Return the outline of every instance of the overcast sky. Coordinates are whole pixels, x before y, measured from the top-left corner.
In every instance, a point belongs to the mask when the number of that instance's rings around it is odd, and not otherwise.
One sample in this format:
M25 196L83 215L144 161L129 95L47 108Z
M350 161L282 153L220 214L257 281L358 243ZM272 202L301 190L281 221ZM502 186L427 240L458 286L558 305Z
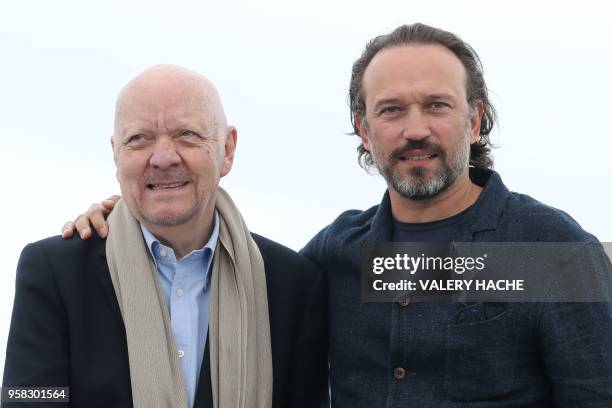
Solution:
M604 2L524 1L502 2L478 1L395 2L375 1L173 1L21 1L3 2L0 8L0 172L3 176L1 252L5 267L0 277L0 370L4 365L4 352L12 305L16 263L23 245L57 233L64 221L73 218L94 202L118 192L109 140L112 129L114 101L119 89L131 78L152 64L167 63L183 65L207 75L218 86L229 121L237 126L239 139L235 167L222 182L238 205L251 229L298 250L312 235L348 208L365 209L379 202L386 186L380 177L367 175L356 164L357 137L345 135L350 129L346 94L351 66L368 40L403 23L424 22L457 33L480 53L500 122L494 133L496 167L507 186L567 212L602 241L612 241L612 195L609 179L612 174L610 113L612 59L610 14Z

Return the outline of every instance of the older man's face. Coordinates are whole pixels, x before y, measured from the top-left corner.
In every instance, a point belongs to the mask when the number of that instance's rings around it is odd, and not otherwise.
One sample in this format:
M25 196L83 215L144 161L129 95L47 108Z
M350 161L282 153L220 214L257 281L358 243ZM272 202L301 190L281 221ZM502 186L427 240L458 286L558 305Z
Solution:
M384 49L373 58L364 74L363 91L366 107L365 122L361 121L360 132L364 147L371 152L377 168L386 179L389 186L408 199L428 199L434 197L454 183L468 168L470 144L478 139L481 110L480 106L470 112L466 95L466 75L464 67L455 55L445 47L434 45L409 45Z
M117 113L113 143L118 178L123 196L132 214L147 227L179 225L198 217L204 217L213 211L215 195L220 177L230 171L234 145L226 136L228 132L211 112L205 89L190 82L179 80L172 81L158 81L137 83L126 89L121 97Z

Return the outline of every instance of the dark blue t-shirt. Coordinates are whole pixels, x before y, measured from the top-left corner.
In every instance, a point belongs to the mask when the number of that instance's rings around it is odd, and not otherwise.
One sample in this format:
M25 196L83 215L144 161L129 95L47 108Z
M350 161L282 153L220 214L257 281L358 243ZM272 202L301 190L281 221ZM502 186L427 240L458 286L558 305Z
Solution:
M393 229L392 242L450 242L456 240L461 228L461 224L468 216L474 204L463 211L455 215L445 219L435 221L420 223L407 223L401 222L393 218Z

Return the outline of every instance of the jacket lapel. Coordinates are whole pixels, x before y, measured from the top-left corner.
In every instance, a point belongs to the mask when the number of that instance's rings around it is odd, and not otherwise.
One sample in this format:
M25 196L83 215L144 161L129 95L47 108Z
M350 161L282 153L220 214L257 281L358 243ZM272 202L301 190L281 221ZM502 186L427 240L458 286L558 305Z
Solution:
M124 333L125 329L121 313L115 293L107 263L105 247L106 241L94 236L90 239L95 240L96 249L92 253L92 258L89 263L93 266L92 271L102 290L107 303Z
M213 399L211 382L210 363L209 345L208 336L207 336L204 355L202 361L195 398L194 403L194 408L213 408Z

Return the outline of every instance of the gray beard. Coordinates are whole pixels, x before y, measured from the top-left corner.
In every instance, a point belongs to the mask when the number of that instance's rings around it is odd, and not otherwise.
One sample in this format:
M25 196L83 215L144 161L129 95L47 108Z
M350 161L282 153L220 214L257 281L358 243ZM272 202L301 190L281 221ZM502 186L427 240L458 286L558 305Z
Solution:
M387 172L383 174L385 178L399 194L405 198L413 200L425 200L433 198L449 187L448 178L448 173L441 168L437 170L433 177L426 179L424 178L426 171L422 168L417 167L411 171L411 179L404 178L399 172L395 172L388 168L383 171Z
M391 165L383 166L375 153L373 157L377 168L380 173L393 188L397 192L405 198L412 200L426 200L434 198L449 188L469 166L469 161L470 145L466 144L461 150L449 158L448 162L444 161L441 166L436 170L432 177L426 178L429 171L421 167L416 167L410 171L410 175L404 175L397 171L393 170Z
M154 216L140 209L140 216L148 222L154 225L169 226L173 226L185 224L187 222L193 217L198 210L198 206L194 204L191 209L187 212L181 215L175 216Z

